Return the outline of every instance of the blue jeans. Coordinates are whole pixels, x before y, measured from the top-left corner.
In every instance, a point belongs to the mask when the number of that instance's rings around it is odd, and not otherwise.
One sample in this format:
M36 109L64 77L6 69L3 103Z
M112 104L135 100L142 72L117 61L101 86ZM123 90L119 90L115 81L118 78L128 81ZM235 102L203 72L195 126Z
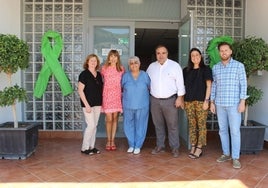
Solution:
M219 125L219 133L221 141L223 153L225 155L231 155L233 159L239 159L240 155L241 137L240 131L241 121L241 113L238 112L238 105L234 106L227 107L223 106L218 106L216 105L217 116ZM230 151L230 137L231 139L231 154ZM230 136L229 133L229 128L230 130Z

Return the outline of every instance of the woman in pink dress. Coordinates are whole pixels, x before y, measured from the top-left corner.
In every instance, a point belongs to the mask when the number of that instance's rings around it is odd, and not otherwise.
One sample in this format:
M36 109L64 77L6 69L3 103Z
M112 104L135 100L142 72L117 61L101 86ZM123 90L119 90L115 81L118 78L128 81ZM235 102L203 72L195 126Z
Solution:
M123 111L122 108L122 103L121 98L122 94L121 85L121 79L124 72L124 67L121 65L120 56L117 50L111 50L108 54L106 61L101 70L101 73L103 77L104 82L103 95L102 112L106 113L105 114L107 139L106 150L110 151L111 149L112 151L116 150L116 146L114 141L117 128L118 120L119 113Z

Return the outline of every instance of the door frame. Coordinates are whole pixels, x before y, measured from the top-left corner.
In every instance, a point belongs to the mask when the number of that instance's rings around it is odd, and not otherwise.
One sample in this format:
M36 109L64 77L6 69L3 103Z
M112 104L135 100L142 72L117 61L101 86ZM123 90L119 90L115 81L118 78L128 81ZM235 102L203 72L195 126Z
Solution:
M183 69L186 65L187 67L188 59L188 55L190 50L193 46L193 39L194 35L193 30L193 24L194 20L193 15L193 11L189 11L187 15L183 18L181 24L179 28L179 38L178 36L179 44L179 62ZM179 109L179 134L182 141L186 146L189 150L191 146L190 142L188 124L188 120L184 109ZM182 30L182 27L185 23L188 30ZM182 42L186 42L186 44L184 43Z

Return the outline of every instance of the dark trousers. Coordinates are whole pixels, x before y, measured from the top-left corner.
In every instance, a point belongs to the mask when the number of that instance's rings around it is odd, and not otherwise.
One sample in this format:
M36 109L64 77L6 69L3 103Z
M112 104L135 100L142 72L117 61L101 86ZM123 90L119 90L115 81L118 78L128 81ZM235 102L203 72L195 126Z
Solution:
M176 95L167 99L158 99L152 96L150 97L151 103L151 109L152 119L155 127L156 137L156 143L157 147L165 147L166 129L167 126L169 144L172 150L173 149L178 149L180 145L179 143L179 139L178 118L178 110L175 106Z

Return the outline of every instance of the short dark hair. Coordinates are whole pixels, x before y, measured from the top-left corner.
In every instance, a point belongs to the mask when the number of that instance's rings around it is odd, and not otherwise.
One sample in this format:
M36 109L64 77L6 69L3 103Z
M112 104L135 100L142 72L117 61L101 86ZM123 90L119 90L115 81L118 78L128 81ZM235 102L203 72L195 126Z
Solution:
M158 48L162 48L162 47L166 49L168 53L168 49L165 45L161 44L160 44L155 47L155 52Z
M230 43L226 42L220 42L218 45L218 50L220 50L220 47L224 45L225 45L229 46L232 51L232 45Z

